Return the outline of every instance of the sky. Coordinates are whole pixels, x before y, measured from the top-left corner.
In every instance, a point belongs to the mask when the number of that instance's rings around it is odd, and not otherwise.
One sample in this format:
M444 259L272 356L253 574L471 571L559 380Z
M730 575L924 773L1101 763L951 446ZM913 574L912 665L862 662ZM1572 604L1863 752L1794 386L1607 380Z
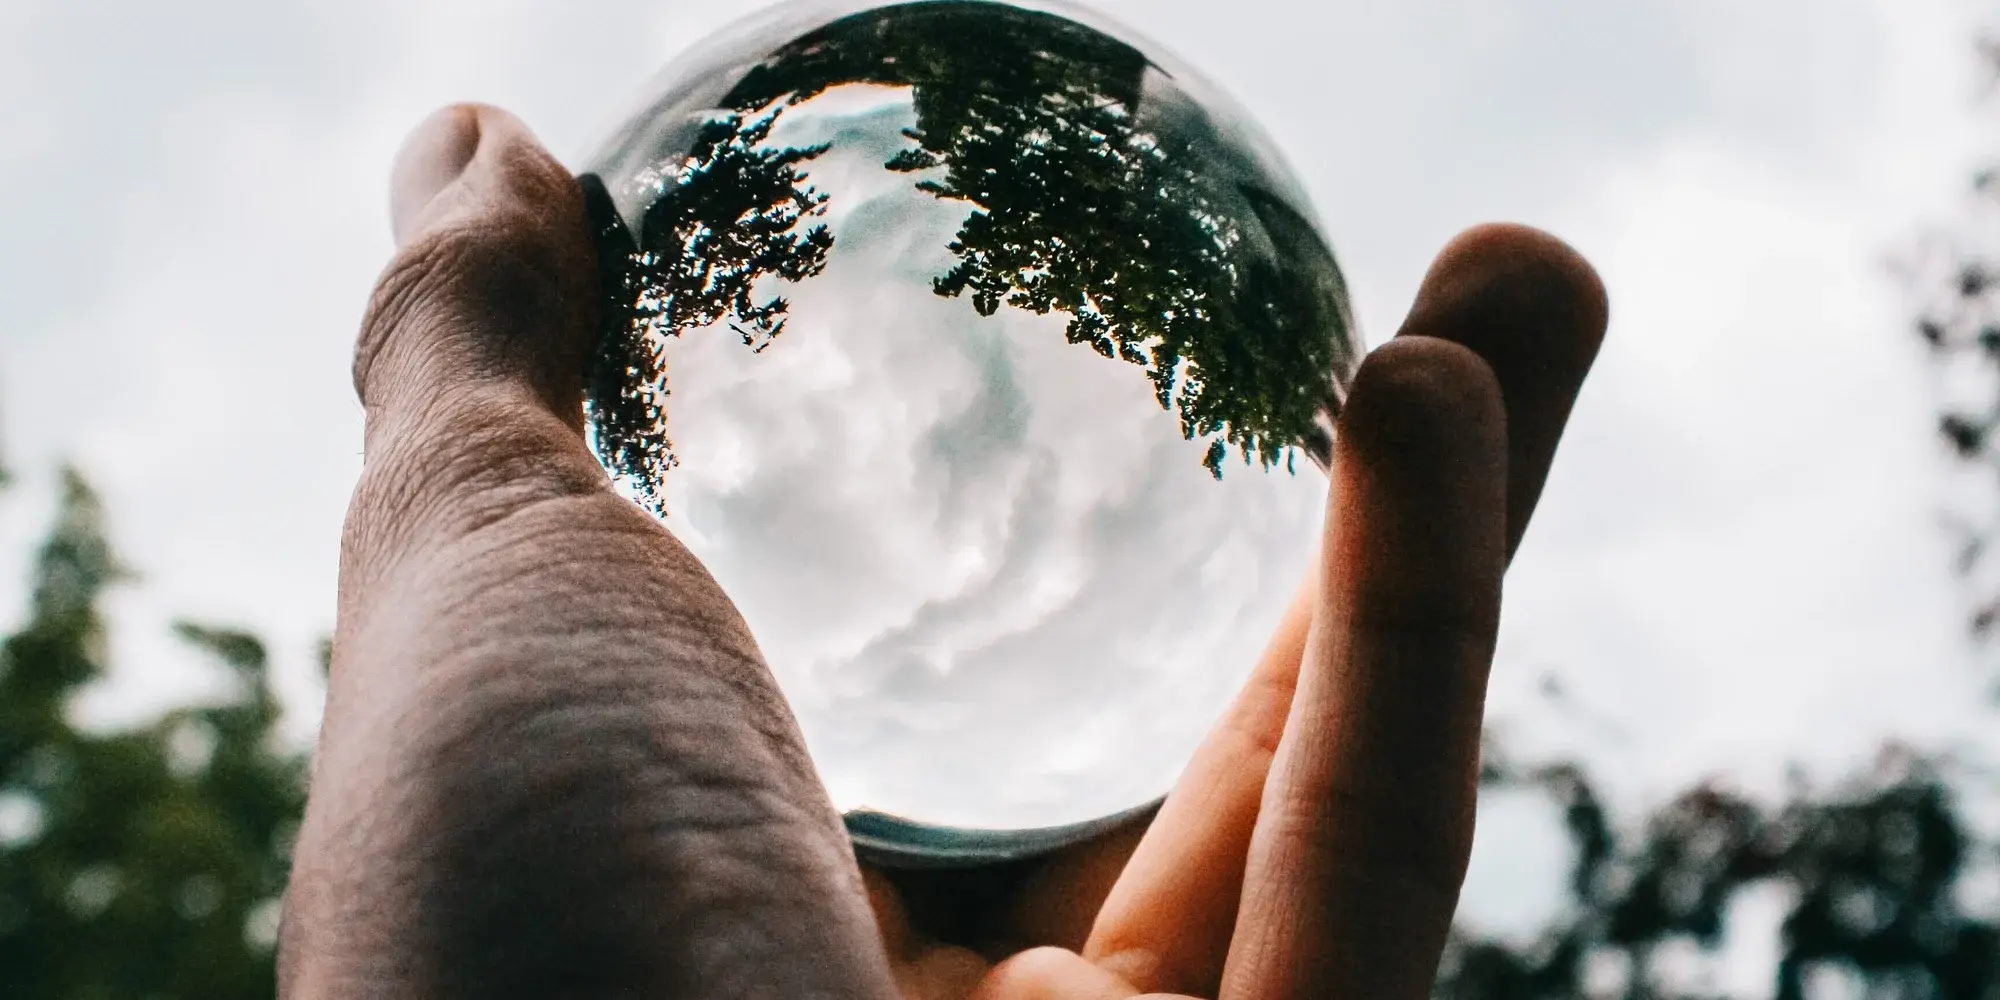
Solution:
M1609 288L1613 325L1526 543L1511 572L1488 723L1522 757L1581 752L1628 811L1708 775L1773 794L1792 764L1830 780L1870 760L1883 739L1990 748L1993 713L1938 519L1951 485L1932 431L1934 390L1906 321L1911 303L1884 260L1959 208L1968 172L1991 149L1970 38L1986 12L1962 0L1529 0L1518 3L1105 0L1095 5L1178 53L1253 110L1293 163L1348 274L1362 330L1373 343L1392 333L1434 251L1465 225L1502 218L1545 227L1595 262ZM301 739L316 710L312 647L331 627L338 524L359 464L360 416L347 375L351 342L370 284L390 252L385 189L389 160L405 132L437 105L470 98L509 107L573 164L667 59L757 3L497 2L270 4L225 0L161 4L9 0L0 14L0 281L0 445L17 483L0 501L0 621L19 617L24 562L49 516L54 469L74 461L105 494L115 537L138 579L112 599L116 677L78 706L86 722L117 726L219 684L164 634L175 617L244 624L271 637ZM1505 923L1546 836L1546 810L1501 802L1484 817L1467 907Z

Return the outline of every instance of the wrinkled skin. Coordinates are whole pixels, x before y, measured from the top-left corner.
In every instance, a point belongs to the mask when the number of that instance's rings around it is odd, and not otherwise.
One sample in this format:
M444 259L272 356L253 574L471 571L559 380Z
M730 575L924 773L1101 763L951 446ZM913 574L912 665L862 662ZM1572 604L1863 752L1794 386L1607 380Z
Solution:
M584 442L580 376L594 331L595 268L577 184L514 117L487 107L440 111L412 135L394 169L392 207L398 249L377 287L358 339L353 379L366 409L365 463L344 531L331 691L279 947L283 995L307 998L717 997L1107 1000L1140 996L1421 999L1429 987L1462 880L1472 835L1480 722L1506 564L1522 535L1607 318L1603 288L1589 266L1560 241L1527 228L1488 225L1460 235L1439 256L1400 335L1367 358L1342 418L1329 512L1317 563L1250 681L1153 821L1025 868L950 877L862 871L755 643L728 597L667 529L615 493Z

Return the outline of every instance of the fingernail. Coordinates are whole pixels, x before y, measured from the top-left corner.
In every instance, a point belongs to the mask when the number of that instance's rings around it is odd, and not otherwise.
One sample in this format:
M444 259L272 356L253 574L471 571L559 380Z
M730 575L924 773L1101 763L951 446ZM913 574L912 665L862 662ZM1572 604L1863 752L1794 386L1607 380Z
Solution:
M443 109L433 114L417 127L405 141L396 159L391 182L391 218L393 235L398 246L406 244L419 228L428 206L463 173L472 160L479 145L480 129L477 109L465 104Z

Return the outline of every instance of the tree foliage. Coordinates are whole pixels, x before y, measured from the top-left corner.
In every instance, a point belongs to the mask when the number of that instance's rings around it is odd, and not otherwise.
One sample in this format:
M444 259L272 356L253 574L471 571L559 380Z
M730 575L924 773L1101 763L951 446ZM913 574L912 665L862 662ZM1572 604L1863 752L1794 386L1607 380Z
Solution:
M1936 426L1940 442L1977 485L1975 505L1954 510L1950 517L1959 542L1958 569L1974 582L1971 628L1979 637L1991 636L2000 625L2000 565L1991 556L2000 523L2000 413L2000 164L1974 171L1964 207L1956 219L1928 234L1902 262L1906 279L1921 302L1912 328L1940 379L1943 395ZM1988 35L1977 46L1983 63L1995 82L2000 82L2000 36Z
M2000 257L1990 235L2000 231L2000 175L1988 170L1976 178L1969 219L1984 224L1936 234L1921 249L1914 276L1927 300L1913 330L1949 387L1937 423L1938 435L1950 454L1967 470L1976 474L1988 495L2000 478L2000 341ZM2000 523L1984 510L1957 511L1961 571L1972 577L1990 565L1989 552ZM2000 624L2000 588L1990 587L1976 595L1971 624L1976 634L1988 635Z
M664 350L667 337L726 322L752 350L761 352L784 329L789 304L780 295L758 300L756 285L769 276L795 282L820 273L834 240L824 225L799 226L824 212L826 197L810 187L800 166L821 154L825 147L770 147L765 144L782 108L725 114L703 126L688 157L641 182L657 190L634 234L620 219L600 178L583 177L586 200L598 228L600 278L606 290L604 332L589 377L589 397L600 457L638 490L642 503L664 515L663 477L676 464L667 428L668 375Z
M905 135L914 143L885 164L891 170L924 174L919 190L969 205L968 217L949 247L958 263L933 283L942 297L969 296L977 312L990 316L1004 305L1040 314L1065 313L1068 341L1145 368L1162 407L1178 409L1184 436L1212 440L1204 463L1218 475L1227 446L1268 467L1312 434L1350 330L1338 269L1311 224L1277 196L1218 161L1213 124L1189 118L1181 134L1150 128L1141 115L1147 71L1147 56L1124 42L1059 16L975 2L929 2L858 14L801 37L745 76L734 95L740 104L805 99L834 85L857 82L910 88L918 124Z
M1202 462L1218 477L1229 448L1265 468L1290 459L1333 404L1335 372L1352 363L1352 323L1340 271L1311 221L1264 183L1189 99L1176 108L1171 130L1143 122L1150 62L1132 46L1066 18L991 3L936 0L871 10L838 20L788 43L742 77L684 158L663 164L638 182L657 191L634 245L603 193L593 195L611 271L606 343L592 392L605 459L646 491L673 462L665 438L664 338L727 320L758 350L782 330L785 300L752 301L750 287L767 276L796 281L819 273L833 240L824 227L798 228L825 205L802 169L827 148L766 145L779 116L838 85L861 84L908 88L917 123L885 169L912 174L916 190L967 206L967 218L948 247L957 262L931 284L940 297L966 297L982 316L1006 307L1067 317L1067 341L1143 368L1162 408L1177 411L1183 436L1211 442Z
M1537 787L1562 809L1573 853L1566 912L1529 947L1457 930L1445 957L1435 995L1450 1000L1551 1000L1588 997L1627 1000L1691 1000L1712 994L1677 983L1661 958L1674 943L1712 949L1724 939L1732 904L1760 886L1778 889L1784 902L1778 962L1770 971L1771 994L1780 1000L1813 998L1816 974L1832 973L1861 985L1867 997L1979 1000L2000 992L2000 930L1987 915L1969 912L1961 902L1961 884L1973 866L2000 863L2000 847L1973 835L1950 784L1934 761L1892 754L1884 771L1817 794L1799 789L1789 801L1771 807L1713 785L1698 786L1659 808L1636 830L1620 830L1584 770L1573 764L1514 769L1489 757L1487 787Z
M176 998L215 1000L266 998L274 994L272 943L293 830L303 807L304 759L272 743L280 709L267 681L265 647L242 632L182 624L178 635L213 658L236 681L236 696L219 704L179 709L140 729L104 735L80 730L69 720L69 703L81 688L103 675L108 644L98 602L122 574L105 536L102 510L86 483L69 473L57 522L38 555L27 621L0 644L0 996L25 1000Z

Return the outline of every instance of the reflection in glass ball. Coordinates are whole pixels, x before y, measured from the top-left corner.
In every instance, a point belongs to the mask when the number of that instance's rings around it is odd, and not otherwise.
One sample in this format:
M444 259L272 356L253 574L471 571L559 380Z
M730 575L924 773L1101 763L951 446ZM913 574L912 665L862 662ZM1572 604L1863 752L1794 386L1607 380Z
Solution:
M1301 192L1266 137L1207 82L1093 14L1066 7L938 0L883 6L794 2L737 25L682 58L584 168L607 281L607 330L590 389L594 437L607 466L700 557L740 606L797 714L821 774L863 846L908 854L1022 850L1064 839L999 833L1084 823L1147 804L1163 793L1251 667L1307 570L1323 510L1332 419L1360 356L1342 279Z

